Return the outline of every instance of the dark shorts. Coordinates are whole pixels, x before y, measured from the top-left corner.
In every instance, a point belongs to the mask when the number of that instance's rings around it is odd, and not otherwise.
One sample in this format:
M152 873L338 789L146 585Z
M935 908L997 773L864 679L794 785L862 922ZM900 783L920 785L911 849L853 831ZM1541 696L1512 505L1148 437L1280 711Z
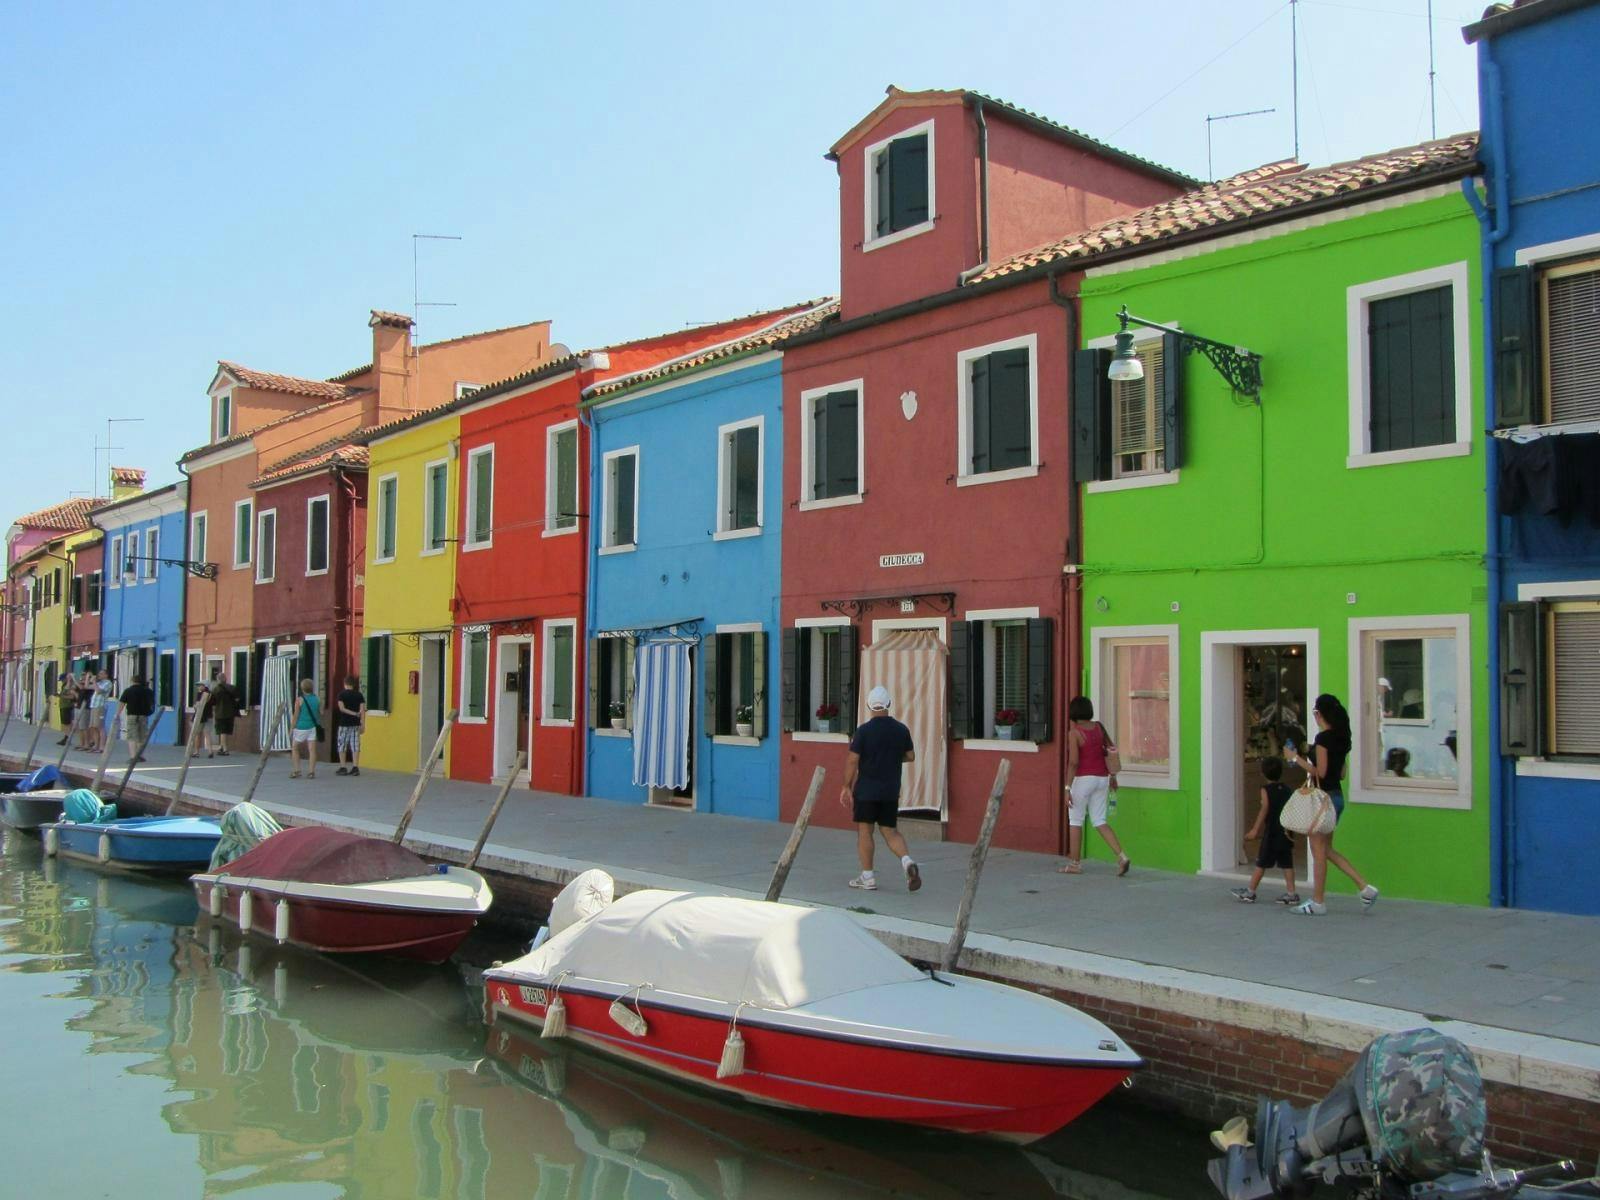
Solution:
M1270 833L1262 839L1255 865L1259 869L1265 870L1280 869L1293 869L1293 848L1292 841L1286 833L1279 831L1275 833Z
M234 731L235 718L231 716L225 717L218 716L213 719L214 731L220 735L231 735Z
M1345 801L1341 791L1334 789L1329 789L1328 794L1336 815L1336 819L1342 819L1342 814L1344 810Z
M873 824L887 828L896 828L898 818L898 798L883 800L871 800L855 797L853 804L853 821L859 824Z

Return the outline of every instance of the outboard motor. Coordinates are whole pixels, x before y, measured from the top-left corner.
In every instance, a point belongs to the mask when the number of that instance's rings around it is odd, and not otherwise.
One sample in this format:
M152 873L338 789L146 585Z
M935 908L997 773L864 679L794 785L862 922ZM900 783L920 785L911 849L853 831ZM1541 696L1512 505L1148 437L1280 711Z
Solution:
M1208 1165L1208 1174L1224 1200L1248 1200L1308 1196L1317 1182L1387 1180L1403 1188L1471 1168L1482 1158L1487 1117L1481 1076L1469 1050L1457 1040L1427 1028L1380 1036L1365 1048L1350 1071L1322 1100L1306 1109L1263 1096L1258 1103L1254 1145L1234 1143Z

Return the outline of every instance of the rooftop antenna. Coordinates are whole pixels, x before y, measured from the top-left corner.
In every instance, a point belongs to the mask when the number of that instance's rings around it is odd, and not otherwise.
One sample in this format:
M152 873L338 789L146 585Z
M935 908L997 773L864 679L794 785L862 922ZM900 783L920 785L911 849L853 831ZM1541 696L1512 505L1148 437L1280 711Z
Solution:
M1212 123L1256 115L1270 114L1277 110L1273 107L1256 110L1251 110L1219 115L1206 115L1207 166L1207 180L1215 183L1215 176L1212 163Z
M1292 55L1292 100L1293 122L1293 158L1297 163L1300 158L1298 87L1298 35L1297 10L1298 0L1290 0Z
M1430 139L1437 139L1437 131L1435 82L1436 78L1433 15L1433 0L1428 0L1427 7L1429 66L1428 78L1429 84L1430 130Z
M412 337L414 346L420 346L420 338L417 333L420 307L454 307L456 302L424 302L419 299L419 263L418 252L420 240L447 240L460 241L464 239L459 235L443 235L414 233L412 237L413 243L413 318Z
M95 443L93 467L95 475L95 482L89 493L92 498L102 495L110 496L112 491L110 476L111 461L110 456L111 451L124 449L125 447L112 444L112 425L122 423L142 423L145 418L107 418L106 444ZM99 491L101 477L99 473L100 466L99 455L103 449L106 453L106 492Z

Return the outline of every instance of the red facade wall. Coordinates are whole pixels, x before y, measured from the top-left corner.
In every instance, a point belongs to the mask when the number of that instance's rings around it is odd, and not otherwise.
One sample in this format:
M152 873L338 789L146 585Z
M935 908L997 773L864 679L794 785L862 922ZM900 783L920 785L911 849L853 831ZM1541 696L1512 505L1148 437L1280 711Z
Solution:
M91 613L81 613L72 619L70 632L71 658L76 658L98 655L101 642L101 620L99 612ZM91 545L82 547L74 551L75 573L82 576L86 603L89 578L94 572L102 570L105 546L102 540Z

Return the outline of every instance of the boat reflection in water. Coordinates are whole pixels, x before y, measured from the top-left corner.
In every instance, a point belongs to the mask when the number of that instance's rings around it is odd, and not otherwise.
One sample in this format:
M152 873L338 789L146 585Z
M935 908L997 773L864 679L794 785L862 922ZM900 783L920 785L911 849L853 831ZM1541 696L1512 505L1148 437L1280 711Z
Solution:
M1204 1134L1125 1104L1102 1105L1065 1131L1024 1151L946 1134L778 1113L687 1089L517 1029L484 1031L476 972L461 966L339 961L248 940L197 918L193 896L183 885L104 875L70 863L42 862L37 841L8 840L0 869L0 1005L15 1022L22 1006L36 1028L56 1005L55 1033L27 1049L27 1070L40 1076L37 1103L17 1103L7 1141L7 1184L37 1190L54 1179L58 1194L193 1195L196 1160L209 1197L268 1188L272 1197L377 1197L544 1200L625 1197L631 1200L804 1200L841 1197L949 1198L1192 1197L1203 1188ZM108 1154L82 1154L64 1170L60 1155L61 1113L77 1088L101 1097L120 1093L119 1077L131 1075L166 1081L160 1110L171 1143L137 1165ZM59 971L46 996L25 975ZM127 1122L150 1128L149 1114L128 1112ZM483 959L497 948L468 944Z

